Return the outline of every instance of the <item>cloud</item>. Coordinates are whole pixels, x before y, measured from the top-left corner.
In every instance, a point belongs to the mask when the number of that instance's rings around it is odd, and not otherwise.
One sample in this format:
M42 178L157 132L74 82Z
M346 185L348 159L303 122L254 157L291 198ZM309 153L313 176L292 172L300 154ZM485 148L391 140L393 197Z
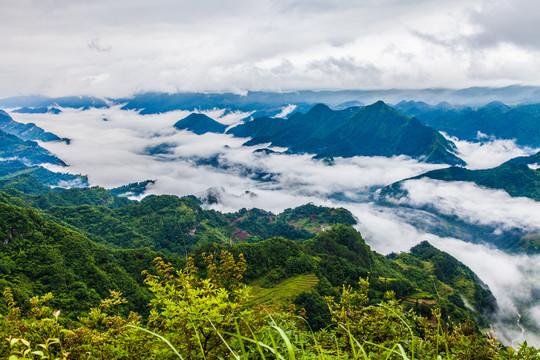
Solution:
M472 35L481 44L499 44L501 39L520 48L528 44L535 46L536 12L538 8L532 1L520 0L530 11L525 12L524 31L512 31L514 25L520 25L516 6L498 9L480 0L432 1L418 0L405 2L396 0L372 1L282 1L278 3L265 0L216 1L208 0L198 2L161 0L151 4L142 0L106 2L102 0L89 2L58 0L51 1L7 0L2 4L3 20L0 25L1 68L10 70L0 74L0 97L40 93L53 96L84 94L113 97L124 96L143 91L210 91L381 88L462 87L477 85L505 85L513 83L540 83L536 53L527 50L521 59L516 59L516 49L493 47L485 55L475 46L470 46ZM108 78L100 82L80 81L108 73ZM510 20L502 18L507 12L512 15ZM506 25L501 30L496 26L500 22Z
M92 38L88 43L88 48L93 49L100 52L107 52L111 50L111 46L103 46L101 43L101 42L100 38Z
M517 0L513 1L483 1L481 6L470 13L470 19L479 29L477 33L470 40L474 46L489 47L496 46L502 43L509 43L524 47L531 48L536 50L540 49L540 40L537 35L540 30L540 24L537 22L540 15L540 5L537 1L531 0Z
M530 344L538 346L540 339L535 333L527 331L522 332L517 323L521 316L525 316L538 324L539 316L540 302L536 294L540 289L536 274L540 274L540 255L510 255L498 250L492 249L482 245L467 243L455 239L439 238L432 240L432 244L442 250L447 252L469 266L488 286L497 299L499 307L497 322L493 324L499 339L505 343L517 346L526 339ZM529 309L518 308L515 304L524 304ZM515 326L507 326L512 322Z
M479 132L479 142L472 142L456 138L443 133L447 139L455 143L458 150L458 156L464 160L467 164L467 168L472 169L486 169L495 167L513 158L523 156L529 156L534 154L540 150L534 148L518 146L514 140L507 140L492 138L487 138Z
M515 228L524 229L530 232L540 231L540 203L528 198L512 197L503 190L495 190L480 187L473 183L467 182L449 182L425 178L415 180L407 180L402 183L402 188L407 194L395 202L416 207L431 207L441 213L456 216L465 221L472 224L491 226L503 230L509 230Z
M274 116L277 118L287 118L287 116L291 114L297 107L296 105L289 105L282 108L280 113Z

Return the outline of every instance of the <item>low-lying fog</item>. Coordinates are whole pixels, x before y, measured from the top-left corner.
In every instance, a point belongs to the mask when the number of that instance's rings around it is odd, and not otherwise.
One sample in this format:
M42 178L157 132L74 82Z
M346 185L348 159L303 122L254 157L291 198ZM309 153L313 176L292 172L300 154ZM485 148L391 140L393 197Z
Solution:
M502 341L513 344L528 339L530 344L540 344L540 339L530 332L522 333L519 325L507 326L510 321L516 324L520 313L527 312L529 317L540 324L540 300L536 295L540 290L540 256L510 255L485 245L468 243L455 238L444 238L418 230L410 222L417 217L431 222L425 212L403 207L430 204L441 213L456 216L469 223L492 226L496 232L513 226L540 232L540 203L526 198L513 198L503 191L488 190L469 183L417 180L404 183L410 193L395 206L383 206L372 199L377 188L445 166L421 163L404 156L390 158L374 157L337 158L332 166L306 155L291 155L254 153L255 147L242 147L245 140L222 134L207 134L199 136L172 128L174 123L188 115L188 111L177 111L156 115L145 115L113 107L108 109L91 109L87 110L63 109L61 114L11 114L15 121L33 122L54 134L72 139L70 146L60 142L40 144L64 160L71 167L54 169L65 172L87 174L90 184L109 188L147 179L157 180L146 194L205 195L210 187L221 202L212 208L223 211L233 211L243 207L257 207L276 212L310 202L328 206L340 206L348 209L360 220L357 226L372 249L384 253L404 251L425 239L464 262L491 288L500 305L499 321L494 326ZM473 169L493 167L516 156L530 155L538 150L518 147L512 140L490 139L481 143L454 140L462 157ZM226 125L233 125L249 114L243 113L225 113L222 109L205 113ZM159 154L149 150L164 143Z

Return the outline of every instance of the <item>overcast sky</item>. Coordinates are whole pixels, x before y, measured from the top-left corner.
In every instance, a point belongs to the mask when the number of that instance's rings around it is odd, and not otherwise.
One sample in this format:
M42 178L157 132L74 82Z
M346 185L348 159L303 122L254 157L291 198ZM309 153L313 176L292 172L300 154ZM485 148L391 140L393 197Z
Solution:
M540 2L533 0L283 0L114 0L0 0L1 19L0 24L0 97L30 94L61 95L86 94L102 96L122 96L149 90L173 92L180 91L223 91L325 89L358 89L493 86L516 84L540 85L540 20Z

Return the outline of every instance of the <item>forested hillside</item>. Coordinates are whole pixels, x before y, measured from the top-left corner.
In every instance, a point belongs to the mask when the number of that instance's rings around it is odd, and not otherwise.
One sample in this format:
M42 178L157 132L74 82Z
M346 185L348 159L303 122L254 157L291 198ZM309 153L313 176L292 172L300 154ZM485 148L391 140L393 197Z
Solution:
M241 307L244 314L256 314L258 305L270 306L271 312L291 326L296 323L289 317L299 313L307 320L307 330L341 332L334 324L353 320L340 314L339 307L359 305L346 304L350 296L361 296L359 312L366 311L376 318L362 326L375 326L378 316L393 318L392 312L413 311L419 315L403 315L415 324L425 326L431 321L467 323L483 351L493 351L480 336L478 325L484 326L497 306L492 294L469 269L450 256L424 243L407 252L387 258L372 251L357 231L349 226L356 222L348 211L307 205L277 214L255 209L226 214L202 209L193 199L168 196L149 197L139 203L113 196L99 187L26 194L10 188L0 193L2 254L0 282L5 294L2 320L5 336L31 338L35 345L52 341L12 321L16 318L46 332L43 321L52 316L52 310L60 310L61 320L56 327L79 327L77 331L55 337L54 344L64 344L74 355L86 348L94 357L101 353L118 359L121 353L144 354L150 358L168 353L152 338L117 324L143 324L169 337L180 348L185 350L187 338L170 335L176 325L165 325L168 290L162 288L173 273L161 262L157 262L157 278L151 259L165 256L178 267L186 266L186 257L190 255L186 276L197 269L193 291L208 291L209 300L222 302L232 318L228 320L214 318L209 308L205 311L214 325L227 332ZM113 333L124 334L107 341L110 346L97 350L93 346L95 336L108 337ZM196 350L194 357L219 352L220 344ZM226 298L215 293L206 281L215 281L215 285L231 292ZM11 348L4 347L5 354L24 350L25 343L12 343ZM194 331L208 332L209 321L192 318L199 323ZM388 345L405 339L397 335L379 341ZM240 301L245 295L241 282L250 285L250 297ZM263 332L264 325L253 319L249 326ZM131 336L138 341L136 349L124 342ZM140 320L132 315L126 318L128 309L142 316ZM49 344L49 353L59 352L58 346ZM123 303L119 293L128 301L117 311L112 309ZM331 350L328 354L351 351L345 348ZM371 308L383 310L379 315L369 312ZM292 331L303 331L303 326L295 325ZM293 310L279 310L289 303ZM108 321L108 325L97 325L96 321ZM193 301L193 293L182 300ZM145 279L140 273L150 269Z

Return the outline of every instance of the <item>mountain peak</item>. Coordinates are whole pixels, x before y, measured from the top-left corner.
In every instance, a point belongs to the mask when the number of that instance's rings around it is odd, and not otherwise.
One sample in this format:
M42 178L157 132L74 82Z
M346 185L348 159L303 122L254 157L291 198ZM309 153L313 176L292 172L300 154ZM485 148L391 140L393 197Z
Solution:
M179 130L187 130L192 132L198 135L204 134L209 132L216 133L222 133L226 130L226 126L216 121L204 114L197 113L193 113L182 119L174 124L174 127Z
M321 103L314 105L308 112L307 114L319 113L326 112L324 113L329 113L333 111L326 105Z
M489 103L484 107L490 109L494 109L502 111L506 111L510 109L510 107L500 101L493 101Z

